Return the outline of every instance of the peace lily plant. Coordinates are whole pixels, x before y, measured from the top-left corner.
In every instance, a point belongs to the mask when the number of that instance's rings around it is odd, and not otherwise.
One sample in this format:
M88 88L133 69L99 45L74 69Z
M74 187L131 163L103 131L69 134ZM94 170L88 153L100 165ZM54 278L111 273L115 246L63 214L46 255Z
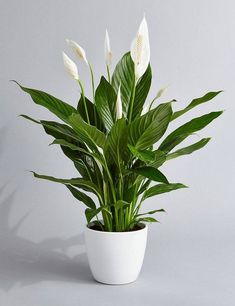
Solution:
M170 160L193 152L202 148L209 142L210 138L203 138L189 146L174 149L191 135L205 127L220 115L222 111L210 112L185 123L166 136L167 127L175 120L197 106L209 101L222 91L210 92L199 98L193 99L189 105L178 111L173 111L173 100L160 104L155 101L163 94L164 90L160 90L150 103L147 98L151 85L152 73L150 63L150 52L148 26L144 17L136 35L131 45L131 50L122 57L112 72L112 54L108 32L106 30L104 51L107 77L102 76L96 89L92 66L87 58L85 50L73 40L66 41L76 57L84 62L89 70L91 78L92 98L87 97L82 80L79 75L77 66L73 60L63 53L64 66L68 73L78 84L81 94L76 108L45 92L19 85L22 90L29 94L34 102L46 108L60 119L60 122L33 119L25 115L20 115L42 126L47 134L51 135L54 139L52 144L60 146L63 152L73 163L79 174L76 178L66 179L32 173L37 178L44 179L63 184L79 202L83 202L86 206L85 214L88 224L93 220L93 225L96 230L108 232L124 232L136 230L141 223L158 221L151 215L165 211L161 208L149 212L143 204L150 197L186 187L184 184L172 182L158 169ZM93 193L97 201L86 193Z
M151 100L147 99L151 84L152 74L150 63L150 52L148 26L144 17L129 50L120 60L112 72L112 52L107 29L105 35L104 53L107 72L107 77L102 76L96 88L93 69L84 49L75 41L68 39L66 41L74 56L83 61L89 70L91 80L92 98L88 98L76 64L68 55L63 52L63 58L64 66L69 75L77 82L80 90L80 97L76 108L65 102L43 91L24 87L19 85L22 90L29 94L34 102L46 108L60 119L60 122L43 120L36 120L26 115L20 115L42 126L47 134L54 138L52 145L59 145L66 156L73 162L78 174L76 178L66 179L33 173L35 177L63 184L79 202L83 202L86 207L85 214L87 221L85 235L89 262L94 278L101 282L111 284L122 284L132 282L138 277L143 261L147 236L147 222L158 222L152 215L165 211L158 208L149 212L143 204L150 197L186 187L184 184L172 182L159 169L162 165L172 159L189 154L202 148L209 142L210 138L203 138L189 145L178 148L184 140L205 127L220 115L222 111L210 112L185 123L165 136L168 128L174 120L188 112L195 107L209 101L222 91L209 92L201 97L194 99L184 108L177 111L172 110L175 99L162 104L156 102L164 93L165 89L160 89L155 98ZM93 193L92 198L88 193Z

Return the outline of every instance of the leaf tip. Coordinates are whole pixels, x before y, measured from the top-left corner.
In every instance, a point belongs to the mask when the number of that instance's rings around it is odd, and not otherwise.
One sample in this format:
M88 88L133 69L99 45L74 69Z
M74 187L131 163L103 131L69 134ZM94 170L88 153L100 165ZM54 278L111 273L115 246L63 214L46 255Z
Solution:
M23 87L18 83L20 82L15 81L17 80L12 79L8 81L11 82L15 83L21 88Z

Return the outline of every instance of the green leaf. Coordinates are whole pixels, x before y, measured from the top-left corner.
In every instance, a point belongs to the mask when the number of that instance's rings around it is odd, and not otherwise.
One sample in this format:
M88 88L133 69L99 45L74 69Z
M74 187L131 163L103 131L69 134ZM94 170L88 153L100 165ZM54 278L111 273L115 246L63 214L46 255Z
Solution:
M96 150L97 150L97 146L103 148L106 140L105 134L99 130L94 126L92 126L86 123L79 114L72 114L69 119L69 122L78 136L79 140L83 142L88 145L92 150L92 148Z
M66 141L67 140L61 139L56 139L49 145L54 145L56 144L67 147L74 151L82 151L84 154L85 152L85 150L76 145ZM85 153L89 154L89 152L87 152Z
M142 111L143 106L147 97L148 93L150 89L152 77L152 73L150 65L149 65L143 76L140 78L136 86L135 93L135 97L133 106L132 119L133 120L138 117L139 117Z
M155 168L159 168L166 160L166 153L162 151L158 150L154 150L156 151L153 151L155 157L154 161L149 163L148 165Z
M87 223L90 223L91 220L102 211L103 207L100 207L96 209L91 209L87 208L85 211L85 215L87 220Z
M130 52L127 52L117 64L112 77L112 85L115 90L116 94L118 91L119 86L121 83L121 96L124 116L127 116L127 114L131 97L134 83L135 80L134 65L130 55Z
M138 149L146 149L150 147L162 137L166 130L171 118L172 112L171 103L166 103L158 105L158 107L150 111L144 115L139 118L135 119L130 125L129 142L132 146L134 146Z
M86 218L88 223L97 215L102 211L104 211L111 215L111 212L109 210L102 206L103 207L100 207L96 209L90 209L88 207L85 211Z
M128 184L123 195L124 202L125 201L129 203L131 203L133 200L133 196L135 193L136 187L137 186L132 184L131 186L129 185ZM131 182L133 182L132 180Z
M79 143L79 139L78 136L70 126L63 124L58 123L53 121L46 121L42 120L40 121L46 133L56 138L63 139L69 142L78 144Z
M80 151L78 153L78 147L84 149L83 144L80 143L77 138L78 137L72 129L72 128L66 125L51 121L38 121L30 117L25 115L20 115L23 117L36 123L43 125L45 132L54 138L58 138L51 144L60 144L63 152L69 159L73 161L76 168L84 179L89 179L96 183L98 172L94 173L95 169L94 163L90 157Z
M90 123L90 124L96 126L99 130L104 131L104 126L98 113L96 108L95 104L91 102L88 98L85 97L86 105L89 117ZM85 122L87 122L87 118L83 100L82 96L81 96L77 106L77 110Z
M22 117L35 123L42 125L46 133L49 135L64 141L78 145L79 143L77 134L74 131L70 126L56 122L52 121L46 121L44 120L38 121L26 115L19 115Z
M81 201L87 206L92 209L96 209L96 206L93 200L88 196L84 193L75 188L70 185L66 185L66 186L70 191L75 198L80 201Z
M107 141L106 142L104 151L106 158L110 159L108 155L111 155L112 159L119 167L119 163L122 158L124 158L126 152L128 136L128 130L125 119L123 118L116 121L107 137Z
M132 204L123 200L118 200L115 204L114 206L116 209L117 210L126 208L130 206Z
M163 173L157 169L153 167L149 167L145 166L147 167L135 168L137 169L132 169L130 170L149 179L154 181L161 182L167 184L169 183L167 179Z
M151 223L156 222L160 222L154 218L150 217L146 217L144 218L140 218L136 221L141 222L149 222Z
M77 113L76 109L70 105L64 102L45 92L38 90L24 87L15 81L20 87L21 89L30 95L33 101L37 104L42 106L46 108L54 114L59 118L67 123L68 123L68 119L72 113Z
M98 181L102 181L100 170L97 167L95 159L93 157L94 153L91 154L82 148L82 144L79 144L79 146L70 144L65 141L60 139L56 139L53 143L54 144L60 144L63 152L71 161L73 161L74 165L78 171L85 180L87 180L91 181L97 185L98 185Z
M158 212L165 212L165 210L163 209L157 209L159 210L155 210L143 213L136 215L136 217L142 216L148 214L154 214Z
M32 172L34 176L35 177L41 179L48 180L53 182L60 183L66 185L72 185L80 188L86 191L91 192L97 195L100 200L101 198L101 196L99 191L96 185L93 183L89 181L87 181L81 178L64 179L56 178L51 176L41 175L34 172Z
M71 152L75 152L71 150L70 149L63 146L61 146L62 149L64 154L70 159L74 162L74 165L78 172L79 172L83 179L92 181L93 182L95 181L93 173L94 166L92 167L88 167L87 163L84 160L85 158L81 160L76 154L72 155ZM76 159L77 157L77 161Z
M181 156L193 153L193 152L198 150L202 148L209 142L211 138L204 138L199 141L189 146L179 149L172 153L167 155L166 159L168 160Z
M29 115L20 114L19 116L24 118L37 124L41 124L41 122L32 118L32 117L27 116Z
M155 156L154 152L153 152L149 150L139 150L135 148L135 147L128 144L128 147L131 152L134 156L142 161L147 162L153 161L152 162L155 160Z
M194 119L181 126L166 137L166 138L159 147L159 150L166 152L170 152L174 147L180 143L190 135L195 132L200 130L207 126L207 125L223 113L223 111L220 111L216 112L212 112L210 113Z
M144 192L149 186L151 184L151 180L149 178L141 187L138 192L137 194L138 196Z
M223 91L221 90L222 91L213 92L209 92L203 96L199 98L193 99L189 105L183 109L174 113L171 120L173 120L177 118L195 107L203 103L207 102L211 100L215 97L220 93Z
M115 121L116 112L115 109L116 102L117 98L116 94L113 88L107 80L102 76L99 84L96 90L95 95L95 99L96 107L100 117L101 117L105 127L106 127L107 131L110 131Z
M150 197L160 194L168 192L182 188L186 188L188 187L180 183L175 183L173 184L159 184L151 187L147 190L145 192L143 196L143 200Z

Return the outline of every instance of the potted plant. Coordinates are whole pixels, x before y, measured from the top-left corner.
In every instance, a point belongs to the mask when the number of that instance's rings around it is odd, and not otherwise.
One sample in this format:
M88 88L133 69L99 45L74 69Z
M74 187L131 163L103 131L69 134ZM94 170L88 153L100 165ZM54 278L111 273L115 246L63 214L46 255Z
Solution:
M90 267L94 277L98 281L110 284L122 284L132 282L137 278L141 268L144 256L147 236L147 222L158 222L151 215L164 212L164 208L151 211L147 211L143 205L144 201L153 196L186 187L184 184L171 182L159 169L161 165L174 158L191 153L202 148L209 142L210 138L204 138L190 145L176 149L184 140L194 133L204 128L216 118L221 115L222 111L210 112L185 123L166 136L166 131L171 122L197 106L211 100L222 91L210 92L199 98L193 99L189 105L179 111L173 111L172 105L175 100L159 104L155 101L163 95L163 90L159 91L156 96L150 103L146 102L151 83L150 50L147 24L144 17L133 41L130 52L126 53L117 64L112 74L111 65L112 55L107 30L105 38L105 58L107 70L107 78L102 76L96 90L92 66L86 56L84 49L72 40L67 40L68 44L77 56L86 63L91 75L92 101L85 94L83 83L78 74L77 65L63 52L64 65L68 73L77 81L81 94L76 108L45 92L19 85L22 90L29 94L34 102L46 108L59 118L63 122L36 120L24 115L20 115L42 126L47 134L51 135L54 139L52 144L60 146L64 154L72 161L80 176L69 179L63 179L32 173L37 178L44 179L63 184L78 201L82 202L87 206L85 213L87 224L85 232L86 243ZM93 193L97 201L86 193Z

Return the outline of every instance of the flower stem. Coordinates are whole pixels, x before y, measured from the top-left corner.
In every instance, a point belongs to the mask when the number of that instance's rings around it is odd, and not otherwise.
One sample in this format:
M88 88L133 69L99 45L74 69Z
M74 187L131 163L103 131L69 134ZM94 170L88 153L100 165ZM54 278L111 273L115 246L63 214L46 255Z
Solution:
M111 83L111 80L110 69L109 65L107 65L107 69L108 79L109 83Z
M92 67L90 63L88 63L89 68L91 77L92 88L93 102L95 106L95 91L94 80L94 76ZM97 126L97 121L95 107L94 108L94 114L95 126Z
M82 84L81 80L78 79L78 82L81 90L82 100L83 98L84 107L87 119L88 124L90 124L90 122L87 108L86 101L85 97L84 92L83 84Z
M130 104L128 111L129 114L128 115L129 122L131 122L132 118L133 106L135 97L136 83L136 79L134 79L134 81L133 86L131 99Z

